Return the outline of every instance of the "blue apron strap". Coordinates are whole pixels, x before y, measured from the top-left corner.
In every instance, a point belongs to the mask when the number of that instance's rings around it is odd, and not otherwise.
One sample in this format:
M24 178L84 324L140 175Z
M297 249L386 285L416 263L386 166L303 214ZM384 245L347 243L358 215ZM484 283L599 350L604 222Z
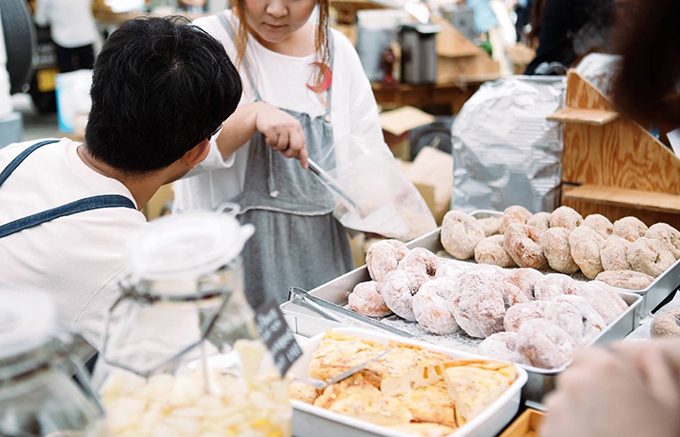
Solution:
M133 202L127 197L120 195L100 195L86 198L16 220L0 226L0 238L8 236L26 229L31 228L58 218L96 209L123 207L137 210Z
M15 158L0 174L0 187L19 165L31 154L36 150L46 145L56 143L61 140L48 140L46 141L40 142L33 145L26 149Z

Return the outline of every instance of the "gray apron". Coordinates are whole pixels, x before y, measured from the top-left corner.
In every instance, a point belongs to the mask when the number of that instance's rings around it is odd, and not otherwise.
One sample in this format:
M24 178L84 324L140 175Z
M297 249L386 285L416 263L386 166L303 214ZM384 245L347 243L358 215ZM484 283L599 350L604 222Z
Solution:
M247 244L243 252L246 291L250 304L256 307L272 297L281 302L286 300L288 287L295 286L310 290L353 269L353 262L347 234L343 226L333 217L334 199L323 185L311 172L301 168L298 160L286 158L267 145L262 134L258 132L251 138L243 192L235 200L241 207L240 222L254 224L256 232ZM331 92L330 87L327 94L327 112L323 115L312 119L308 114L279 108L299 121L305 136L309 156L325 169L334 167L335 156L326 148L334 143L330 116ZM243 64L255 93L256 101L262 101L247 59L243 60ZM217 15L229 35L234 39L234 30L225 13ZM331 37L330 53L333 60L333 41Z

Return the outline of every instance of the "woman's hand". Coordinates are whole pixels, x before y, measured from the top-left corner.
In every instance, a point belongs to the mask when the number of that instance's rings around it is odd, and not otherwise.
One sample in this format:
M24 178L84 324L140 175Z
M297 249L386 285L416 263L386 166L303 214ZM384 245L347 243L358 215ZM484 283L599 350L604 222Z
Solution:
M578 436L583 437L607 436L628 437L648 435L658 437L677 437L680 433L680 386L672 365L658 348L651 348L635 362L629 355L599 348L588 348L578 352L573 363L558 379L558 388L546 401L548 413L540 435L544 437Z
M258 131L264 135L266 144L268 145L288 158L298 158L302 167L305 169L308 167L308 154L306 146L306 139L299 121L285 112L266 103L260 102L256 111L255 126Z

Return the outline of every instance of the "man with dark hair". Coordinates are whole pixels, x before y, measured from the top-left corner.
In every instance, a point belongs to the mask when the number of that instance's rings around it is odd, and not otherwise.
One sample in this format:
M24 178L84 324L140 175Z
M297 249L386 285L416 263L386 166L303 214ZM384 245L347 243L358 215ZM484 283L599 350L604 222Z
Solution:
M84 144L78 144L66 139L15 144L0 150L0 287L32 288L50 292L57 302L60 321L83 334L93 346L99 347L107 310L118 295L117 279L124 269L124 246L131 233L147 223L140 210L161 186L182 177L212 153L209 140L221 127L222 122L233 113L241 97L242 87L238 73L221 44L199 28L179 19L148 18L129 21L116 30L105 44L95 64L91 91L92 107Z

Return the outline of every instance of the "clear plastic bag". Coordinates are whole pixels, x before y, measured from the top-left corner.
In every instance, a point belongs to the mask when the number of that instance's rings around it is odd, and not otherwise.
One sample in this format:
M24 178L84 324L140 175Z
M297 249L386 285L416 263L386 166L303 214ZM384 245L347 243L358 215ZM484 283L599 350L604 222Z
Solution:
M369 147L360 137L347 136L337 142L334 149L335 159L322 162L323 173L320 178L336 201L335 216L347 228L365 232L375 233L387 237L407 241L418 237L436 229L436 223L424 200L414 185L407 177L387 147L379 149Z

